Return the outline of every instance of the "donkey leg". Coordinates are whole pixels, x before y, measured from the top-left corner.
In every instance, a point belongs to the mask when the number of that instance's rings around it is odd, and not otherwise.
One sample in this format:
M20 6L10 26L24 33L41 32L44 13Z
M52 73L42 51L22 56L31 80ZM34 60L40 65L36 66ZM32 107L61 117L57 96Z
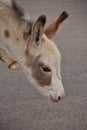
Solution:
M7 63L9 69L10 69L14 70L19 68L19 64L16 62L18 61L16 61L11 57L9 53L6 49L0 48L0 60L3 62Z

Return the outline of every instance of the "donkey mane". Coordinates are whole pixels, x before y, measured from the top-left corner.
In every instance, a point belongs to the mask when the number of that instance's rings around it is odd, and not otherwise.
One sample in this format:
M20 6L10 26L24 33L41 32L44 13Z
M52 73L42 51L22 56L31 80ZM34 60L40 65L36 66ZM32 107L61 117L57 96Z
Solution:
M12 8L15 12L15 14L19 17L17 18L21 18L25 16L23 8L18 4L17 4L15 0L11 0L12 4Z
M18 4L17 4L15 0L11 0L12 4L11 2L11 7L13 10L19 21L21 26L22 26L24 37L25 41L31 33L32 26L33 24L33 20L30 19L29 16L27 16L23 8Z

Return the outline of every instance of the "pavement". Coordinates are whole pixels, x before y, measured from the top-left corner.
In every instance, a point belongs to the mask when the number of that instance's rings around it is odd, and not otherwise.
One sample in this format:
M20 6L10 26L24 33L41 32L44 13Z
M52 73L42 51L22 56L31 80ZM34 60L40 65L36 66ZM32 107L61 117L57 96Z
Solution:
M63 11L66 10L69 14L69 18L61 25L60 30L53 39L56 43L61 53L62 57L62 67L61 65L62 73L62 77L64 86L66 93L66 94L65 98L58 103L54 103L52 102L48 99L40 94L28 81L23 73L21 68L18 70L14 71L10 71L7 67L6 65L1 62L0 63L0 130L87 130L87 1L85 0L36 0L18 0L18 1L24 8L26 12L30 14L31 18L35 19L42 14L45 14L47 17L47 25L54 19Z

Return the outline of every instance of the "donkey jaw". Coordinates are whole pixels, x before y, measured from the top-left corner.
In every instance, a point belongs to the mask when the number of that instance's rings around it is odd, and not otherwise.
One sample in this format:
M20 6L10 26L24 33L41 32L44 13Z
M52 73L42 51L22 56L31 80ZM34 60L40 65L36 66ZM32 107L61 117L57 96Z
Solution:
M51 84L50 86L45 85L47 86L40 86L36 81L33 77L32 79L32 72L31 68L27 68L28 67L24 66L24 71L27 78L32 85L34 85L35 88L43 95L49 98L54 102L58 102L59 100L65 96L65 92L62 84L62 81L57 81L60 83L57 85L56 86ZM28 69L28 71L26 70Z

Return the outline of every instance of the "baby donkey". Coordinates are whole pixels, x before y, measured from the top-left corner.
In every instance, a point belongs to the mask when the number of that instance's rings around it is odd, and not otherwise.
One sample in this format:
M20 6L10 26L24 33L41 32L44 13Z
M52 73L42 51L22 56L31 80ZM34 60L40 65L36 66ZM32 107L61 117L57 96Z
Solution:
M52 23L46 28L45 29L46 17L45 15L41 15L36 21L32 21L25 13L21 7L17 4L16 4L15 0L10 0L6 2L5 0L3 1L5 2L0 2L0 41L1 43L6 45L7 49L1 48L0 49L0 59L8 65L9 69L16 69L20 66L22 67L25 74L28 79L40 92L48 97L53 101L58 102L61 98L65 96L65 93L62 82L61 75L60 67L61 63L61 56L59 51L55 43L50 39L54 36L58 29L60 24L65 20L68 16L67 12L62 12L60 16Z

